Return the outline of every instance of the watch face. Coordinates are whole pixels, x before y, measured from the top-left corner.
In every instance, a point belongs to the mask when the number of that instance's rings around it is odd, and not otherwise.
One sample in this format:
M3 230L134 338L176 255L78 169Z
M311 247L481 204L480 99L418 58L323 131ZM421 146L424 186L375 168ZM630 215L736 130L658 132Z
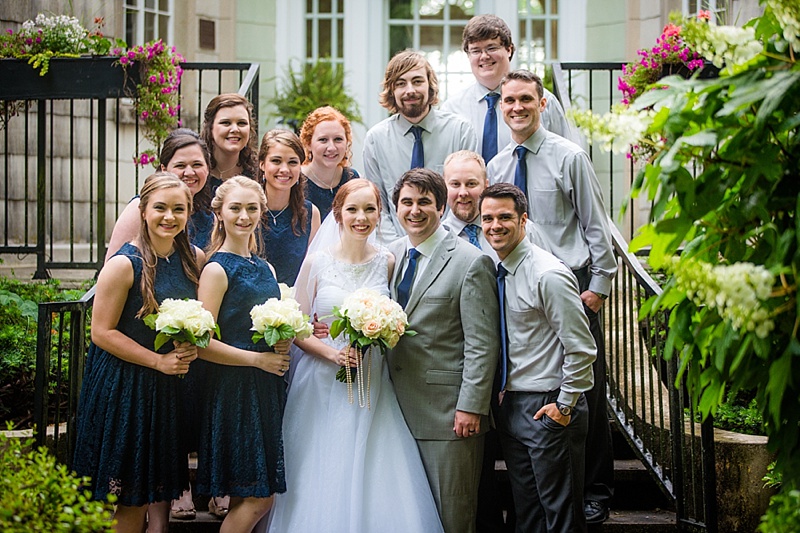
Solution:
M570 416L571 414L572 408L568 406L564 405L558 407L560 412L563 416Z

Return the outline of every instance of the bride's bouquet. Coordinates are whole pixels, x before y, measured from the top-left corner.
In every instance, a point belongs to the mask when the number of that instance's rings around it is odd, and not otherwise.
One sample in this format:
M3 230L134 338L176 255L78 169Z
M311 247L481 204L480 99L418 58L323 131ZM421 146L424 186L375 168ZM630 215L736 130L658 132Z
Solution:
M251 309L250 314L252 321L252 330L256 332L252 337L254 344L263 338L268 345L273 346L281 340L295 338L302 340L310 336L313 332L313 326L309 321L309 316L302 313L299 303L291 297L282 297L282 299L270 298L264 304L256 305Z
M336 318L331 324L330 331L331 338L337 338L344 333L350 345L358 350L355 368L341 367L335 376L337 380L348 384L349 400L352 404L352 384L354 380L358 383L359 406L363 407L365 402L369 404L369 387L371 364L370 348L376 346L384 353L395 346L403 335L417 335L414 331L408 329L407 317L401 306L396 302L374 290L363 288L356 291L344 299L341 306L334 307L333 313ZM364 389L364 373L359 371L363 354L368 354L366 383L367 389Z
M157 352L169 339L178 342L188 342L200 348L206 348L209 344L212 330L220 339L219 328L210 312L203 307L201 302L193 299L180 300L176 299L165 299L159 306L157 312L144 317L143 321L149 327L158 332L153 346ZM180 379L185 376L179 375Z

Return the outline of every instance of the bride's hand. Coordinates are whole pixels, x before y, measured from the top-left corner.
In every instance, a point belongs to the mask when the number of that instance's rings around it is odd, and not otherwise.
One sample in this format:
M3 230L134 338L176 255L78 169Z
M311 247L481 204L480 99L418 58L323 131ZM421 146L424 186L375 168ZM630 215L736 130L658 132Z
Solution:
M327 323L319 321L316 312L314 315L314 319L312 323L314 328L313 335L318 338L321 339L328 337L329 333L329 328Z
M358 354L356 349L352 347L345 347L340 350L337 354L337 358L336 362L339 366L343 366L356 367L357 362L358 358Z

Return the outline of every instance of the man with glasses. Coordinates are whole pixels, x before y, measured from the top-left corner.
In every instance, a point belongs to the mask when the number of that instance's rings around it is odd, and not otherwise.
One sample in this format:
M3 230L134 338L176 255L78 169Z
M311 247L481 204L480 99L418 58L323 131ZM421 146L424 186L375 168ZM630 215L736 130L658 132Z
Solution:
M494 15L486 14L471 18L463 31L462 46L469 58L470 65L476 82L461 93L450 98L442 105L442 109L461 116L471 123L477 134L478 150L487 165L496 154L510 142L510 132L503 120L498 105L500 91L499 86L502 79L511 70L510 63L515 51L510 29L502 19ZM551 92L544 90L548 103L542 114L542 124L545 129L568 139L573 138L563 110L556 97Z

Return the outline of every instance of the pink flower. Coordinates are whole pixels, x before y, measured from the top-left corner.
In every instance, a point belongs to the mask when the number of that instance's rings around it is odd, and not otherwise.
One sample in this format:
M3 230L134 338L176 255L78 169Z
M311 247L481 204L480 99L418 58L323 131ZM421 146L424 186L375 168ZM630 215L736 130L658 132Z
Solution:
M711 14L710 10L700 10L698 13L697 18L701 20L709 21L711 18Z
M662 35L668 37L677 37L681 31L681 27L670 23L663 28Z
M141 118L144 119L146 119L148 116L148 111L143 111L141 114Z
M156 83L158 79L155 75L151 75L149 78L150 83Z

